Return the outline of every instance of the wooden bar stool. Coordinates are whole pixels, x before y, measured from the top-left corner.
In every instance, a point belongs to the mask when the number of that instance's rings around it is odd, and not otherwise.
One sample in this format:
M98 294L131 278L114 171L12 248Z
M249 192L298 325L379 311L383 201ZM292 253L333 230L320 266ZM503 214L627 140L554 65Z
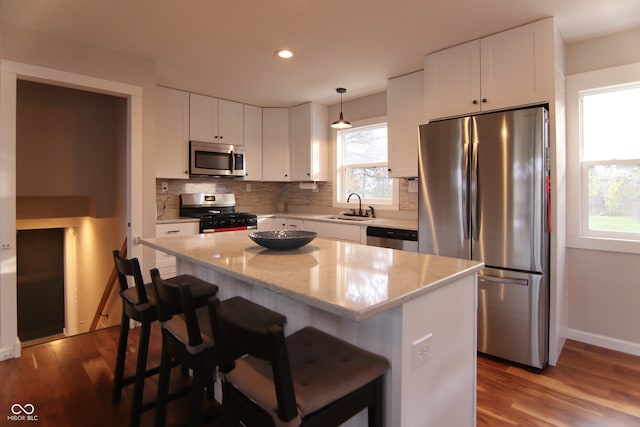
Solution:
M158 318L162 324L162 351L155 422L158 427L165 426L171 366L174 362L193 370L193 381L191 390L190 415L190 426L201 425L203 413L205 388L209 398L213 399L214 374L217 363L213 335L211 331L211 323L205 301L196 298L188 281L177 286L161 278L158 269L152 269L151 274L153 287L157 297ZM275 323L283 327L287 317L240 297L233 297L221 303L226 309L235 312L253 328L264 330Z
M146 370L151 324L158 319L155 294L151 284L145 284L141 272L139 262L136 258L128 259L121 257L118 250L113 250L113 256L120 288L120 296L123 304L112 394L112 404L120 403L123 387L133 383L133 391L130 426L139 426L141 412L155 407L155 402L142 403L145 377L159 373L159 366ZM135 375L124 377L125 362L130 324L130 319L140 322L141 328ZM218 287L189 275L181 275L167 280L176 285L187 283L194 287L193 294L197 296L202 304L206 304L206 299L217 293ZM133 278L134 286L129 287L127 277Z
M274 325L267 329L258 330L247 326L240 316L225 307L215 296L208 301L213 333L216 343L223 389L223 427L235 427L241 422L246 427L283 426L318 426L327 427L340 425L367 407L369 426L381 427L383 423L383 378L390 365L387 359L364 350L314 328L306 327L286 337L282 326Z

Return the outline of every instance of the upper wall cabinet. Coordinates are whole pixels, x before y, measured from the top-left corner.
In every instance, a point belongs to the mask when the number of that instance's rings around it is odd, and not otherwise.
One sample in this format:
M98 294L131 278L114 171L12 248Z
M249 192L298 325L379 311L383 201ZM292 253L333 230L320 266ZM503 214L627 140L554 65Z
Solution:
M289 149L289 109L285 108L263 108L263 136L262 179L265 181L289 181L291 176L290 172Z
M330 151L328 137L328 111L327 107L314 103L306 103L289 109L291 176L292 181L329 181L329 155Z
M425 103L426 115L429 120L447 117L548 102L548 81L547 76L549 47L552 40L549 20L542 20L527 25L430 54L425 57Z
M289 109L285 108L263 108L263 166L262 175L264 181L329 181L329 164L330 152L328 136L328 107L313 103L307 103Z
M156 105L156 177L174 179L189 179L188 169L189 119L189 93L177 90L157 86L155 91Z
M245 172L246 170L245 180L259 181L263 179L262 166L262 147L263 109L259 107L250 105L244 105L244 141L245 151Z
M222 143L233 145L243 145L244 141L243 135L244 123L244 111L243 104L236 102L191 93L190 96L190 111L189 115L190 121L190 139L195 141Z
M387 109L388 131L388 154L389 176L397 178L418 177L418 126L425 122L424 111L424 74L421 70L413 73L389 79L387 85Z

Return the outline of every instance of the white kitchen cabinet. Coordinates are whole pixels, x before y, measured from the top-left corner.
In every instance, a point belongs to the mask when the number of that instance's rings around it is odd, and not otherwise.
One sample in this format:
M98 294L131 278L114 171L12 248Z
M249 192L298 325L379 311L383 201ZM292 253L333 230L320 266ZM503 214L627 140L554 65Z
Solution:
M388 164L390 177L401 178L414 177L418 176L418 143L419 137L418 126L426 122L424 112L424 72L420 70L409 74L389 79L387 85L387 110L388 132Z
M262 171L262 177L263 181L290 181L289 125L289 108L263 108Z
M359 225L344 224L331 222L322 221L304 220L303 229L309 231L317 232L319 237L355 243L362 243L362 231L363 227Z
M156 237L166 237L186 235L194 235L199 233L199 222L176 222L174 223L162 223L156 224ZM159 270L162 277L167 278L174 277L176 274L176 261L175 257L160 251L156 251L155 266Z
M245 157L245 180L259 181L263 179L262 166L262 129L263 125L262 108L249 105L244 105L244 135Z
M504 109L514 107L548 102L548 78L547 74L549 45L552 40L550 20L541 20L536 22L430 54L425 57L425 107L427 119L432 119Z
M292 181L329 181L329 163L330 153L328 135L328 110L326 106L314 103L306 103L289 109L291 175Z
M156 177L172 179L189 179L188 157L189 137L189 96L188 92L162 87L156 87L155 94L156 103L155 107L156 161Z
M279 218L269 217L261 217L259 216L257 220L257 229L260 231L268 231L277 229L278 221L280 220Z
M190 108L189 119L190 139L198 141L207 142L222 143L232 145L244 145L244 140L243 136L244 128L244 111L243 104L236 102L216 98L192 93L190 96Z
M287 229L288 230L303 230L305 221L301 219L275 216L275 217L262 218L258 218L258 229L262 231L277 230Z

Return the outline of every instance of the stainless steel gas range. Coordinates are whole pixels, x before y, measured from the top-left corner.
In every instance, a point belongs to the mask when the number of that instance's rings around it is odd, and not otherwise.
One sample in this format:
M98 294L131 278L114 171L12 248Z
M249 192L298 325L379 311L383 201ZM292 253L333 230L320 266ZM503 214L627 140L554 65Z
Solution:
M185 193L180 195L180 216L185 217L200 218L200 223L199 232L204 233L228 231L252 229L257 229L257 215L249 213L235 211L235 195L231 193L212 194L200 193Z

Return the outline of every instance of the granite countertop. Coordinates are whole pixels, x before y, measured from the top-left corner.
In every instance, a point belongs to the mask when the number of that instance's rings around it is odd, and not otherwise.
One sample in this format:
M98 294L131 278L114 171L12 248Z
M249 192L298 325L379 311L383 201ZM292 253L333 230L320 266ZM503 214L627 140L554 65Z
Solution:
M141 239L142 244L212 270L220 272L256 286L264 288L326 311L356 321L362 320L398 306L412 299L480 270L484 264L474 261L443 257L317 238L306 246L290 251L277 251L265 249L248 238L250 231L231 232Z

